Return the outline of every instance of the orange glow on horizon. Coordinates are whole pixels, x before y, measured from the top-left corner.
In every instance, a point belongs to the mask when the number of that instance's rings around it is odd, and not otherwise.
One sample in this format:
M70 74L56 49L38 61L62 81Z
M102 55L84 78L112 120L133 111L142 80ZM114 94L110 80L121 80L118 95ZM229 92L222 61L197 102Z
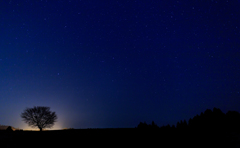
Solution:
M52 128L44 128L43 131L54 130L62 130L63 128L61 124L60 123L56 123ZM40 131L40 129L36 127L37 128L33 128L29 126L27 124L21 123L24 124L22 128L19 129L23 129L25 131Z
M23 131L41 131L38 129L23 129Z

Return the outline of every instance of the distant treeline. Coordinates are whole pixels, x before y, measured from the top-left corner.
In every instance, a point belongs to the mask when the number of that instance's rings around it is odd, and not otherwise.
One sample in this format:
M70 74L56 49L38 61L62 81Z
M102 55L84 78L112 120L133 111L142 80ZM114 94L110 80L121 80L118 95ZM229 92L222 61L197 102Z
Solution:
M213 108L213 110L207 109L203 114L203 112L199 115L194 116L194 117L189 119L188 122L185 120L178 122L177 122L176 126L174 125L170 126L169 124L165 126L160 127L155 124L153 120L152 123L153 124L147 124L146 122L142 123L141 121L137 127L138 128L150 128L169 129L182 129L187 130L187 129L203 131L207 130L208 131L217 131L215 130L222 131L222 132L229 131L240 132L240 113L239 113L236 111L229 111L225 114L218 108Z

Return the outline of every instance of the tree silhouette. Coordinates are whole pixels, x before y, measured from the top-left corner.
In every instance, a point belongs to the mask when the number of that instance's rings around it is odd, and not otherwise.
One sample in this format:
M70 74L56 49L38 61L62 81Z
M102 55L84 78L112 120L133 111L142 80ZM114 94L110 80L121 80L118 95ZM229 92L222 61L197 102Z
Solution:
M184 120L178 121L175 128L174 124L171 128L170 125L160 127L159 129L162 140L169 144L169 141L175 141L187 147L192 147L196 146L191 144L193 143L203 147L207 145L210 147L239 147L240 121L240 113L236 111L229 111L225 114L218 108L214 107L213 110L207 109L199 115L194 116L194 117L189 119L188 123ZM145 121L143 124L141 121L137 128L151 128L155 126L154 122L148 125Z
M153 123L155 122L153 120L152 123L151 128L158 128L157 124Z
M39 106L35 107L35 106L32 108L26 108L22 114L21 112L21 117L23 118L23 122L24 120L29 126L34 127L38 127L42 132L42 129L47 128L51 128L54 124L54 122L56 122L57 117L55 113L56 112L51 112L49 107L43 107Z

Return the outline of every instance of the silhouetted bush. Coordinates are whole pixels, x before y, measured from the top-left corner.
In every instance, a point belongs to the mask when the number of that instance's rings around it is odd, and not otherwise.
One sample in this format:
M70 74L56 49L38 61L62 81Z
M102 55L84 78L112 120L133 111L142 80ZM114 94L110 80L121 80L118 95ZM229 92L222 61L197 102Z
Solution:
M145 121L143 124L141 121L137 127L138 128L159 128L154 122L153 120L152 123L153 124L147 124Z
M10 126L8 126L6 130L7 131L13 131L12 127Z

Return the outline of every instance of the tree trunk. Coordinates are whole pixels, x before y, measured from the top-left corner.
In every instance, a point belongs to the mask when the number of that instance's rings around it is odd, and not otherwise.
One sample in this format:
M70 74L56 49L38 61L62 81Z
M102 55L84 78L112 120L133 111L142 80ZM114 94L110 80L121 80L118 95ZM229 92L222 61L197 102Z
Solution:
M39 127L40 131L42 131L42 128Z

